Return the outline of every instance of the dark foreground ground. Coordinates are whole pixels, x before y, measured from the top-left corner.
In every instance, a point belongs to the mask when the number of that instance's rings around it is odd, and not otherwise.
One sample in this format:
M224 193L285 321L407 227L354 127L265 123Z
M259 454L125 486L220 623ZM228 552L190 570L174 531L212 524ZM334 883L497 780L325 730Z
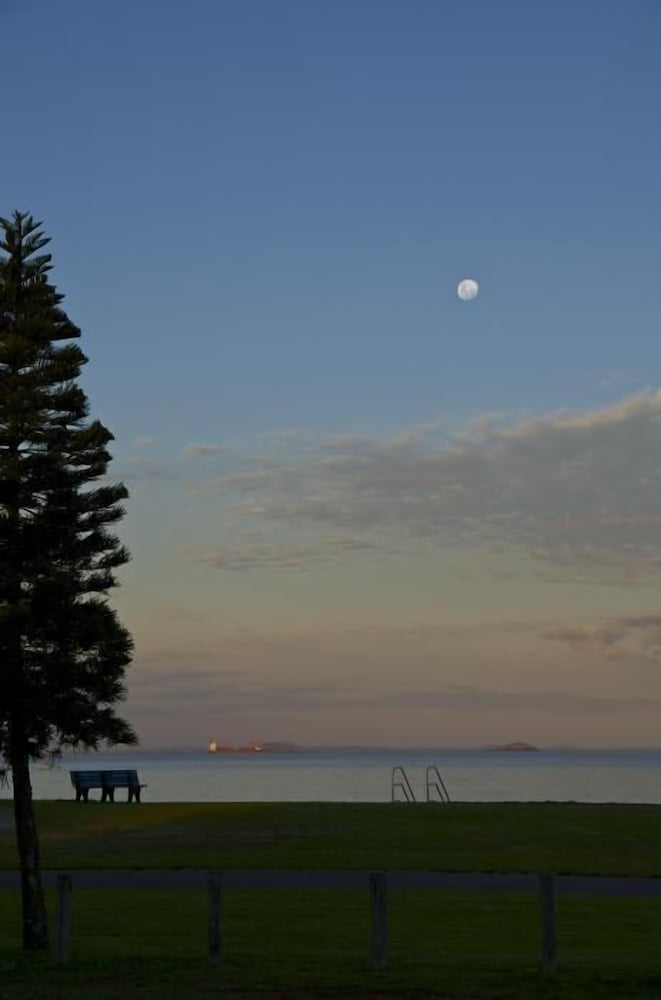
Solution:
M18 890L10 887L15 860L8 803L0 803L0 937L0 997L106 998L263 997L397 997L492 998L503 1000L594 997L661 998L661 875L661 807L509 804L433 806L290 804L90 804L39 803L44 867L73 872L70 962L61 966L51 957L21 955ZM559 968L556 973L540 973L540 913L535 872L571 873L571 878L558 879L557 922ZM372 968L370 906L366 871L388 870L389 963L383 971ZM207 871L225 870L222 963L212 965L207 958L208 908ZM55 894L49 889L49 906L55 915ZM585 879L592 873L619 878Z

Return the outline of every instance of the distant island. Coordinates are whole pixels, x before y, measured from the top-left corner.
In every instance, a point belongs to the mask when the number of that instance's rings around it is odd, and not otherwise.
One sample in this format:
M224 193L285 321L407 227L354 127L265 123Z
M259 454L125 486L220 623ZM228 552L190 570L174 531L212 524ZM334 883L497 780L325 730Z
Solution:
M539 748L523 741L516 741L500 745L487 746L485 749L493 751L520 752L538 751Z

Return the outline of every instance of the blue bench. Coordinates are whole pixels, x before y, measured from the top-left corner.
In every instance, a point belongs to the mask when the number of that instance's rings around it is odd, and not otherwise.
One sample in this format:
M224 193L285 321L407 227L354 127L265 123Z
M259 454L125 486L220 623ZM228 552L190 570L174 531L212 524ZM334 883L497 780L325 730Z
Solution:
M128 769L114 769L112 770L74 770L70 771L71 782L76 792L76 801L88 801L89 791L98 788L102 790L101 801L114 801L114 793L116 788L128 788L128 801L141 802L141 789L146 786L139 782L137 771Z

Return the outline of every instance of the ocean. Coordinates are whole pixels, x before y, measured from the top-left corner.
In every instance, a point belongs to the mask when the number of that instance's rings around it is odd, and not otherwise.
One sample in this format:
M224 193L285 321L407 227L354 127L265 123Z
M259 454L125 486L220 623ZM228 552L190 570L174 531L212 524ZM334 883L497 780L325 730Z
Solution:
M661 750L542 750L535 752L504 752L441 748L431 749L328 750L280 754L215 755L204 752L158 752L142 751L68 755L52 771L36 766L32 772L34 796L39 799L72 799L73 793L68 770L111 767L136 768L145 787L143 802L272 801L390 802L392 767L403 767L417 801L426 801L426 768L437 767L453 801L562 801L643 803L661 803ZM0 787L0 798L11 797L11 787ZM126 793L119 790L116 798L123 799Z

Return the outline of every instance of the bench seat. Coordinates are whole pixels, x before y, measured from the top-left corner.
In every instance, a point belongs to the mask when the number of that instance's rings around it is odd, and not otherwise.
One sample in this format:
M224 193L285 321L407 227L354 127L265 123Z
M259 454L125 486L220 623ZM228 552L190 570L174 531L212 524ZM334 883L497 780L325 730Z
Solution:
M102 792L101 801L114 801L114 793L116 788L128 788L128 801L141 802L141 789L146 786L139 782L137 770L127 769L114 769L110 770L74 770L70 771L71 782L76 791L76 801L88 801L89 791L98 787Z

